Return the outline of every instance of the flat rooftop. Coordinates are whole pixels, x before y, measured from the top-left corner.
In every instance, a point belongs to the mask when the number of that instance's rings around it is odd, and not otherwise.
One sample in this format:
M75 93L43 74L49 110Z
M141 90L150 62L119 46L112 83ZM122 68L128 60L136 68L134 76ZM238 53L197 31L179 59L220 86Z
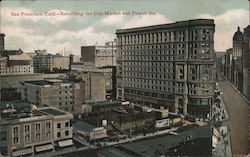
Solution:
M77 121L73 124L73 128L75 128L82 131L86 131L89 132L96 128L97 128L97 127L91 124L78 120L79 121Z
M214 20L212 19L191 19L193 20L182 21L178 21L174 23L170 23L164 24L156 25L141 27L130 28L122 29L118 29L116 30L116 34L131 33L136 32L140 31L139 32L143 31L147 32L148 31L152 31L162 29L172 29L184 27L193 26L215 26L214 24Z
M95 106L99 106L114 105L119 105L123 102L119 100L104 100L106 101L102 101L92 102L88 103L88 105Z
M126 149L130 151L135 152L144 156L155 156L155 153L163 153L167 150L182 144L187 137L191 137L191 139L187 141L186 142L199 139L207 139L211 138L211 129L209 125L205 126L195 126L185 131L181 132L176 136L176 135L167 134L156 137L157 138L147 139L131 143L122 144L121 146Z
M73 82L68 80L54 79L47 79L45 80L39 80L25 81L25 83L37 85L44 86L45 85L49 85L55 83L71 83Z
M1 114L0 114L2 119L7 120L11 120L23 118L39 116L42 116L43 114L36 110L33 110L33 104L30 103L26 101L20 100L14 100L16 101L0 102L0 110Z
M41 109L39 110L48 114L56 116L64 115L67 113L51 108L47 108L45 109Z

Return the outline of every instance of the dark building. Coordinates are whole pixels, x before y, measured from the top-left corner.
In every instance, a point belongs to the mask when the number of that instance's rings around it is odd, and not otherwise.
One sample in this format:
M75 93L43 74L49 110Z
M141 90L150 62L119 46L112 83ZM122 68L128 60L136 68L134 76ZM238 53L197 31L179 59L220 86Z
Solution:
M248 25L244 30L243 41L244 39L243 48L243 93L249 100L250 98L250 80L249 82L250 78L250 45L249 47L250 39L250 25Z
M106 87L106 99L116 99L116 66L106 66L98 68L99 69L100 69L104 72Z
M145 27L126 29L119 29L116 31L117 37L117 98L127 100L146 105L158 107L163 106L170 109L170 111L182 114L190 114L205 119L208 115L213 101L214 89L214 39L215 25L213 20L207 19L198 19L196 20L183 21L169 24L158 25Z
M116 64L116 43L117 42L113 41L105 44L105 46L95 46L97 45L91 46L82 46L81 49L81 61L85 63L91 63L95 66L97 67L108 66L115 66Z
M233 67L232 80L233 84L242 92L243 88L243 73L242 60L243 42L243 34L240 30L240 27L238 27L238 29L236 33L234 34L233 39L233 52L232 69Z
M5 34L2 34L1 32L0 37L0 51L4 51L5 49L5 41L4 40Z
M233 62L232 58L233 54L233 49L231 48L229 49L227 49L226 53L223 58L224 58L224 76L230 81L232 81L232 78L233 74L232 76L233 69L232 62Z
M70 68L70 57L68 56L63 56L60 54L55 54L40 53L36 53L38 54L33 57L34 73L41 73L62 72L67 72Z

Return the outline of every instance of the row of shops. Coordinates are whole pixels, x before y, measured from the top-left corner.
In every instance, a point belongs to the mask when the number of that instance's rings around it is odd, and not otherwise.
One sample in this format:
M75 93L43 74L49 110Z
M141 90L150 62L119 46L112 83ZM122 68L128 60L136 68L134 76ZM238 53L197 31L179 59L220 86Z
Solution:
M63 149L67 147L69 147L75 144L73 143L72 139L67 139L65 140L54 142L52 142L41 145L35 146L31 146L21 149L17 149L12 152L12 157L27 156L33 155L36 154L40 154L40 153L52 151L57 150Z

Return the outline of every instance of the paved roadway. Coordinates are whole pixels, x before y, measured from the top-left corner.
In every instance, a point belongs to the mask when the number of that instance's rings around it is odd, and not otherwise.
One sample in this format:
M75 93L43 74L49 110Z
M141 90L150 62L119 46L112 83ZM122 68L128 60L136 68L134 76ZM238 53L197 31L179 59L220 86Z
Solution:
M230 129L232 149L233 157L237 154L248 154L249 150L249 143L248 138L249 140L248 130L249 116L249 106L247 102L233 89L227 80L221 80L219 83L220 88L223 93L223 95L226 107L229 114L229 121L227 121L222 124L227 125L228 125Z

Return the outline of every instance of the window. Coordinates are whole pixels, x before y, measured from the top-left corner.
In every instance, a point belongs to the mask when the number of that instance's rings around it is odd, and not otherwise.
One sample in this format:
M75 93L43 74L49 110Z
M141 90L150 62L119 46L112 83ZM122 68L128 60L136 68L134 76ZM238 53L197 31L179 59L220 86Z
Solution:
M61 128L61 123L57 123L57 128Z
M30 143L30 135L25 135L25 143Z
M51 123L50 122L46 122L46 128L49 129L51 128Z
M40 133L36 133L36 138L35 136L37 142L38 141L41 139Z
M67 131L69 130L65 131L65 136L68 136L69 135L69 131Z
M51 132L50 131L46 133L46 139L50 139L51 137Z
M65 127L69 127L69 122L66 122L65 125Z
M57 132L57 136L58 138L61 137L61 132Z
M30 132L30 128L29 125L25 125L24 128L24 132L26 133Z
M6 141L7 139L7 135L6 131L1 131L0 134L0 140L2 141Z
M18 127L14 127L13 130L13 134L16 135L18 134Z
M38 122L35 126L35 130L38 131L40 131L40 124Z
M18 144L19 140L18 137L14 137L13 139L13 143L16 144Z

